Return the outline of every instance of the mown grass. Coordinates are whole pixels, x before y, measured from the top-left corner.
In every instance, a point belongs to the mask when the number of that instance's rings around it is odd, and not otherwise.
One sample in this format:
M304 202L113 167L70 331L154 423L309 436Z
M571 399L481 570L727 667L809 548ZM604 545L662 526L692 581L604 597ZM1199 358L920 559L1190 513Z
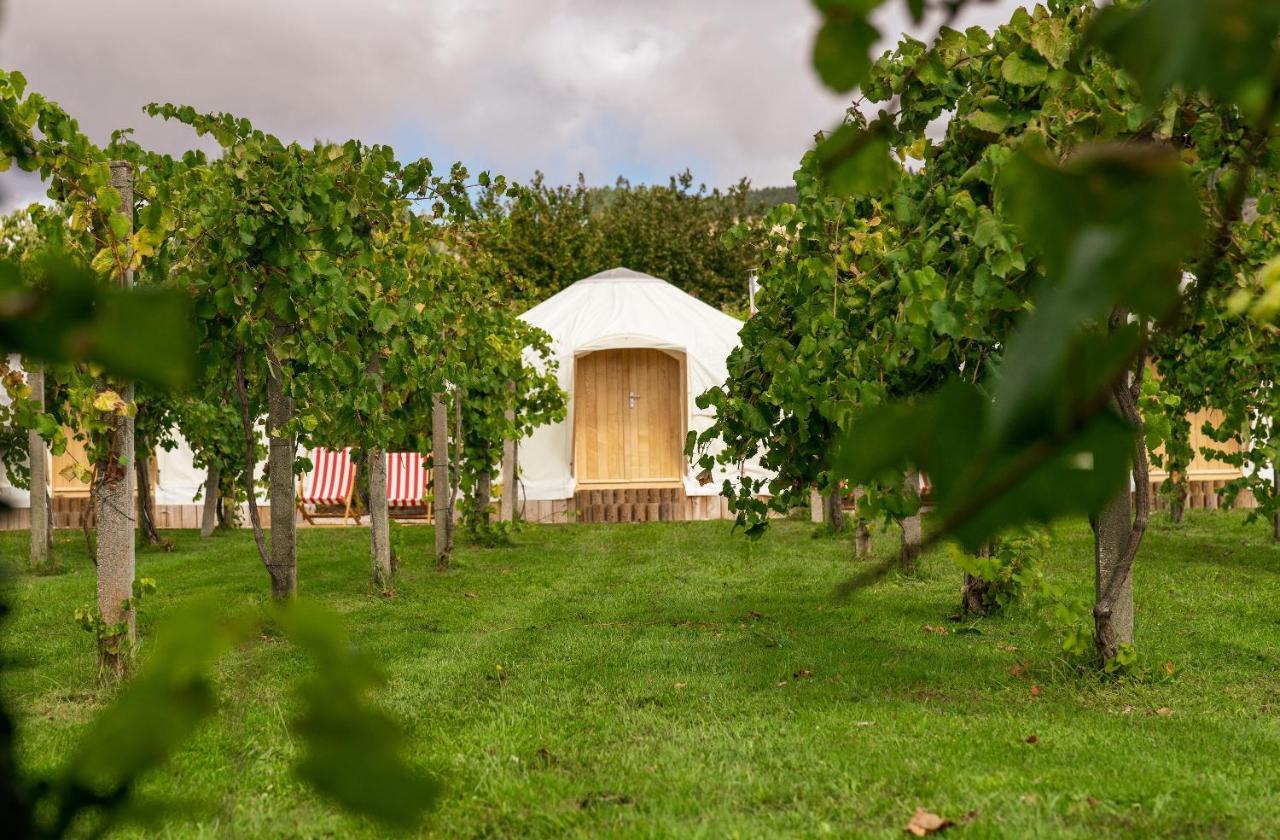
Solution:
M406 755L446 783L446 794L422 832L432 836L899 836L917 806L957 821L954 836L1275 837L1280 816L1280 551L1237 514L1205 512L1178 528L1158 524L1148 536L1136 575L1139 643L1149 663L1175 663L1177 677L1105 681L1062 667L1025 609L977 623L977 635L925 632L926 625L954 628L959 573L943 555L929 557L917 577L890 576L847 602L833 599L834 586L860 568L842 539L813 539L810 525L784 521L752 547L724 523L543 527L523 532L514 549L461 548L453 571L438 573L426 562L431 530L405 528L406 560L394 600L367 595L368 537L364 529L300 531L300 592L342 613L353 638L384 665L390 679L378 700L406 722ZM219 672L224 708L142 793L201 802L167 827L171 836L373 836L380 828L339 813L292 779L291 685L307 663L288 643L263 639L232 653ZM90 638L70 620L74 607L92 601L93 573L77 533L65 533L57 545L68 571L56 576L20 575L9 594L15 613L5 628L6 696L19 716L21 756L34 769L54 768L110 692L96 687ZM194 595L213 595L230 607L263 605L268 585L246 532L206 539L179 531L174 554L143 553L138 568L160 585L143 609L142 633ZM1085 525L1059 527L1045 564L1052 578L1089 591L1091 547ZM0 534L0 549L19 568L26 534Z

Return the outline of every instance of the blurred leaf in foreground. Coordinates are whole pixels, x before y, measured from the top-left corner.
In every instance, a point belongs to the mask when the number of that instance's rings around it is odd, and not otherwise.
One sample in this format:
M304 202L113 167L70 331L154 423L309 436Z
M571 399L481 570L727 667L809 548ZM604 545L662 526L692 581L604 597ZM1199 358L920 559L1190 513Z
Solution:
M1142 3L1122 2L1101 10L1089 35L1141 83L1148 104L1156 105L1171 88L1179 84L1192 90L1204 90L1254 111L1273 85L1275 43L1280 34L1280 4L1272 0L1150 0Z
M439 796L440 786L435 780L405 764L399 754L405 739L396 721L369 705L367 694L384 681L379 671L350 646L335 615L304 603L294 603L283 609L279 619L292 640L315 660L314 675L299 686L298 693L304 711L293 726L306 744L305 753L297 766L297 774L343 807L400 828L413 828Z
M1095 395L1118 371L1126 356L1121 336L1096 345L1092 352L1081 353L1080 331L1101 324L1117 306L1143 317L1162 318L1178 305L1182 266L1203 240L1204 223L1197 197L1174 151L1150 146L1125 145L1086 149L1059 166L1041 152L1026 147L1006 166L999 185L999 197L1032 252L1041 257L1047 275L1030 314L1023 319L1003 352L993 393L997 433L1014 438L1037 428L1059 429L1077 415L1082 406L1096 405ZM1072 357L1088 360L1099 376L1078 365L1071 371Z
M157 629L155 647L138 676L126 685L114 702L95 717L60 772L44 780L23 781L17 767L2 768L12 777L2 789L18 793L19 801L7 803L6 826L21 826L34 837L60 837L86 828L99 835L125 822L161 823L178 808L173 802L139 802L136 785L162 766L219 707L213 673L220 657L256 635L261 621L246 613L223 614L216 603L185 604ZM348 811L403 829L415 827L438 798L439 783L406 765L397 754L404 740L394 719L370 706L368 694L382 682L378 669L348 644L338 616L305 603L282 607L277 618L295 644L314 660L315 670L297 689L304 710L294 727L304 745L304 754L296 769L299 776ZM0 717L0 738L4 738L7 718Z
M997 436L991 400L973 384L954 380L934 394L914 402L889 404L869 409L857 417L843 439L833 467L839 476L855 484L899 482L903 464L912 464L929 475L941 527L934 538L954 537L971 550L977 550L987 538L1006 528L1031 522L1047 522L1062 516L1090 512L1106 501L1127 478L1132 448L1132 429L1110 410L1100 411L1064 440L1034 440L1019 446Z
M853 123L847 123L821 141L816 151L819 168L831 191L838 195L858 195L877 192L891 183L896 166L890 155L889 142L884 130L878 123L866 128Z
M25 283L15 263L0 260L0 344L5 350L48 361L94 361L121 378L145 380L163 386L177 386L189 381L194 363L190 308L187 298L179 292L163 290L124 290L102 285L89 268L66 257L49 257L38 264L35 284Z

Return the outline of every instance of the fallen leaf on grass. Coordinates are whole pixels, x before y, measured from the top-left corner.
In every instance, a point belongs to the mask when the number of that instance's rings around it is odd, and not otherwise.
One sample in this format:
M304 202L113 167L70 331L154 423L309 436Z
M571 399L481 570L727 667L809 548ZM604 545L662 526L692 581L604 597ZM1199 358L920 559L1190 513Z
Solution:
M944 635L948 633L947 628L939 626L926 625L922 628L924 632Z
M1167 675L1172 676L1176 670L1174 663L1170 661L1166 661L1163 665L1163 668Z
M1041 687L1038 685L1032 685L1030 691L1031 695L1034 697L1039 697L1041 694Z
M475 599L478 597L475 593L469 592L468 592L464 594L464 598Z
M1012 676L1017 677L1022 676L1026 670L1022 664L1016 664L1011 667L1009 672Z
M1034 804L1038 799L1037 795L1032 793L1024 794L1020 797L1021 801L1028 804Z
M776 687L784 687L784 686L788 685L788 681L781 681L776 684Z
M922 808L918 808L914 815L906 826L905 830L914 836L925 837L942 831L954 825L953 821L944 819Z
M1099 805L1099 800L1092 796L1088 796L1085 801L1090 808L1095 808Z
M809 670L805 669L801 669L793 673L793 678L798 680L804 678L811 677L813 673Z
M875 725L875 721L870 721L864 720L855 722L855 726L860 727L867 727Z
M1170 716L1174 714L1174 710L1170 708L1161 706L1153 711L1149 711L1148 715Z
M1025 738L1025 743L1033 745L1038 743L1038 737L1034 734Z
M1005 652L1014 652L1018 650L1018 646L1005 642L1001 642L997 643L998 650L999 649Z
M674 684L675 688L680 689L684 689L687 685L687 683L682 682L678 682Z

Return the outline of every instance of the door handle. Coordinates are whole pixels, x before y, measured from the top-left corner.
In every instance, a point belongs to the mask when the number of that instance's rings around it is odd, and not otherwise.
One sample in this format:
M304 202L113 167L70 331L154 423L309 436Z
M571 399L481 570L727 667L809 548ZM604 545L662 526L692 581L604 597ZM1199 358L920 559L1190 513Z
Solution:
M639 395L632 391L628 393L629 408L633 410L636 406L636 402L639 398Z

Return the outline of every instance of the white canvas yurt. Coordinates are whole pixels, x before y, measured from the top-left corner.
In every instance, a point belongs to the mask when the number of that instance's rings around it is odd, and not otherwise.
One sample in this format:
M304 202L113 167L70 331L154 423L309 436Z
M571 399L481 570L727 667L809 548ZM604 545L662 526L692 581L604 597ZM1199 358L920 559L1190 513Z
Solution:
M728 510L718 497L725 478L736 481L744 471L754 476L763 475L754 463L715 473L709 483L701 483L683 451L687 431L707 430L714 415L695 406L696 396L727 379L726 358L739 341L740 321L702 302L660 278L617 267L576 282L524 314L521 318L551 334L560 384L569 395L566 421L541 428L519 446L520 494L528 518L546 520L547 503L564 502L554 510L582 508L590 491L606 491L606 498L619 499L619 491L661 491L663 499L677 501L696 518L718 518ZM626 494L641 505L653 499L653 492ZM691 518L677 513L670 518Z

